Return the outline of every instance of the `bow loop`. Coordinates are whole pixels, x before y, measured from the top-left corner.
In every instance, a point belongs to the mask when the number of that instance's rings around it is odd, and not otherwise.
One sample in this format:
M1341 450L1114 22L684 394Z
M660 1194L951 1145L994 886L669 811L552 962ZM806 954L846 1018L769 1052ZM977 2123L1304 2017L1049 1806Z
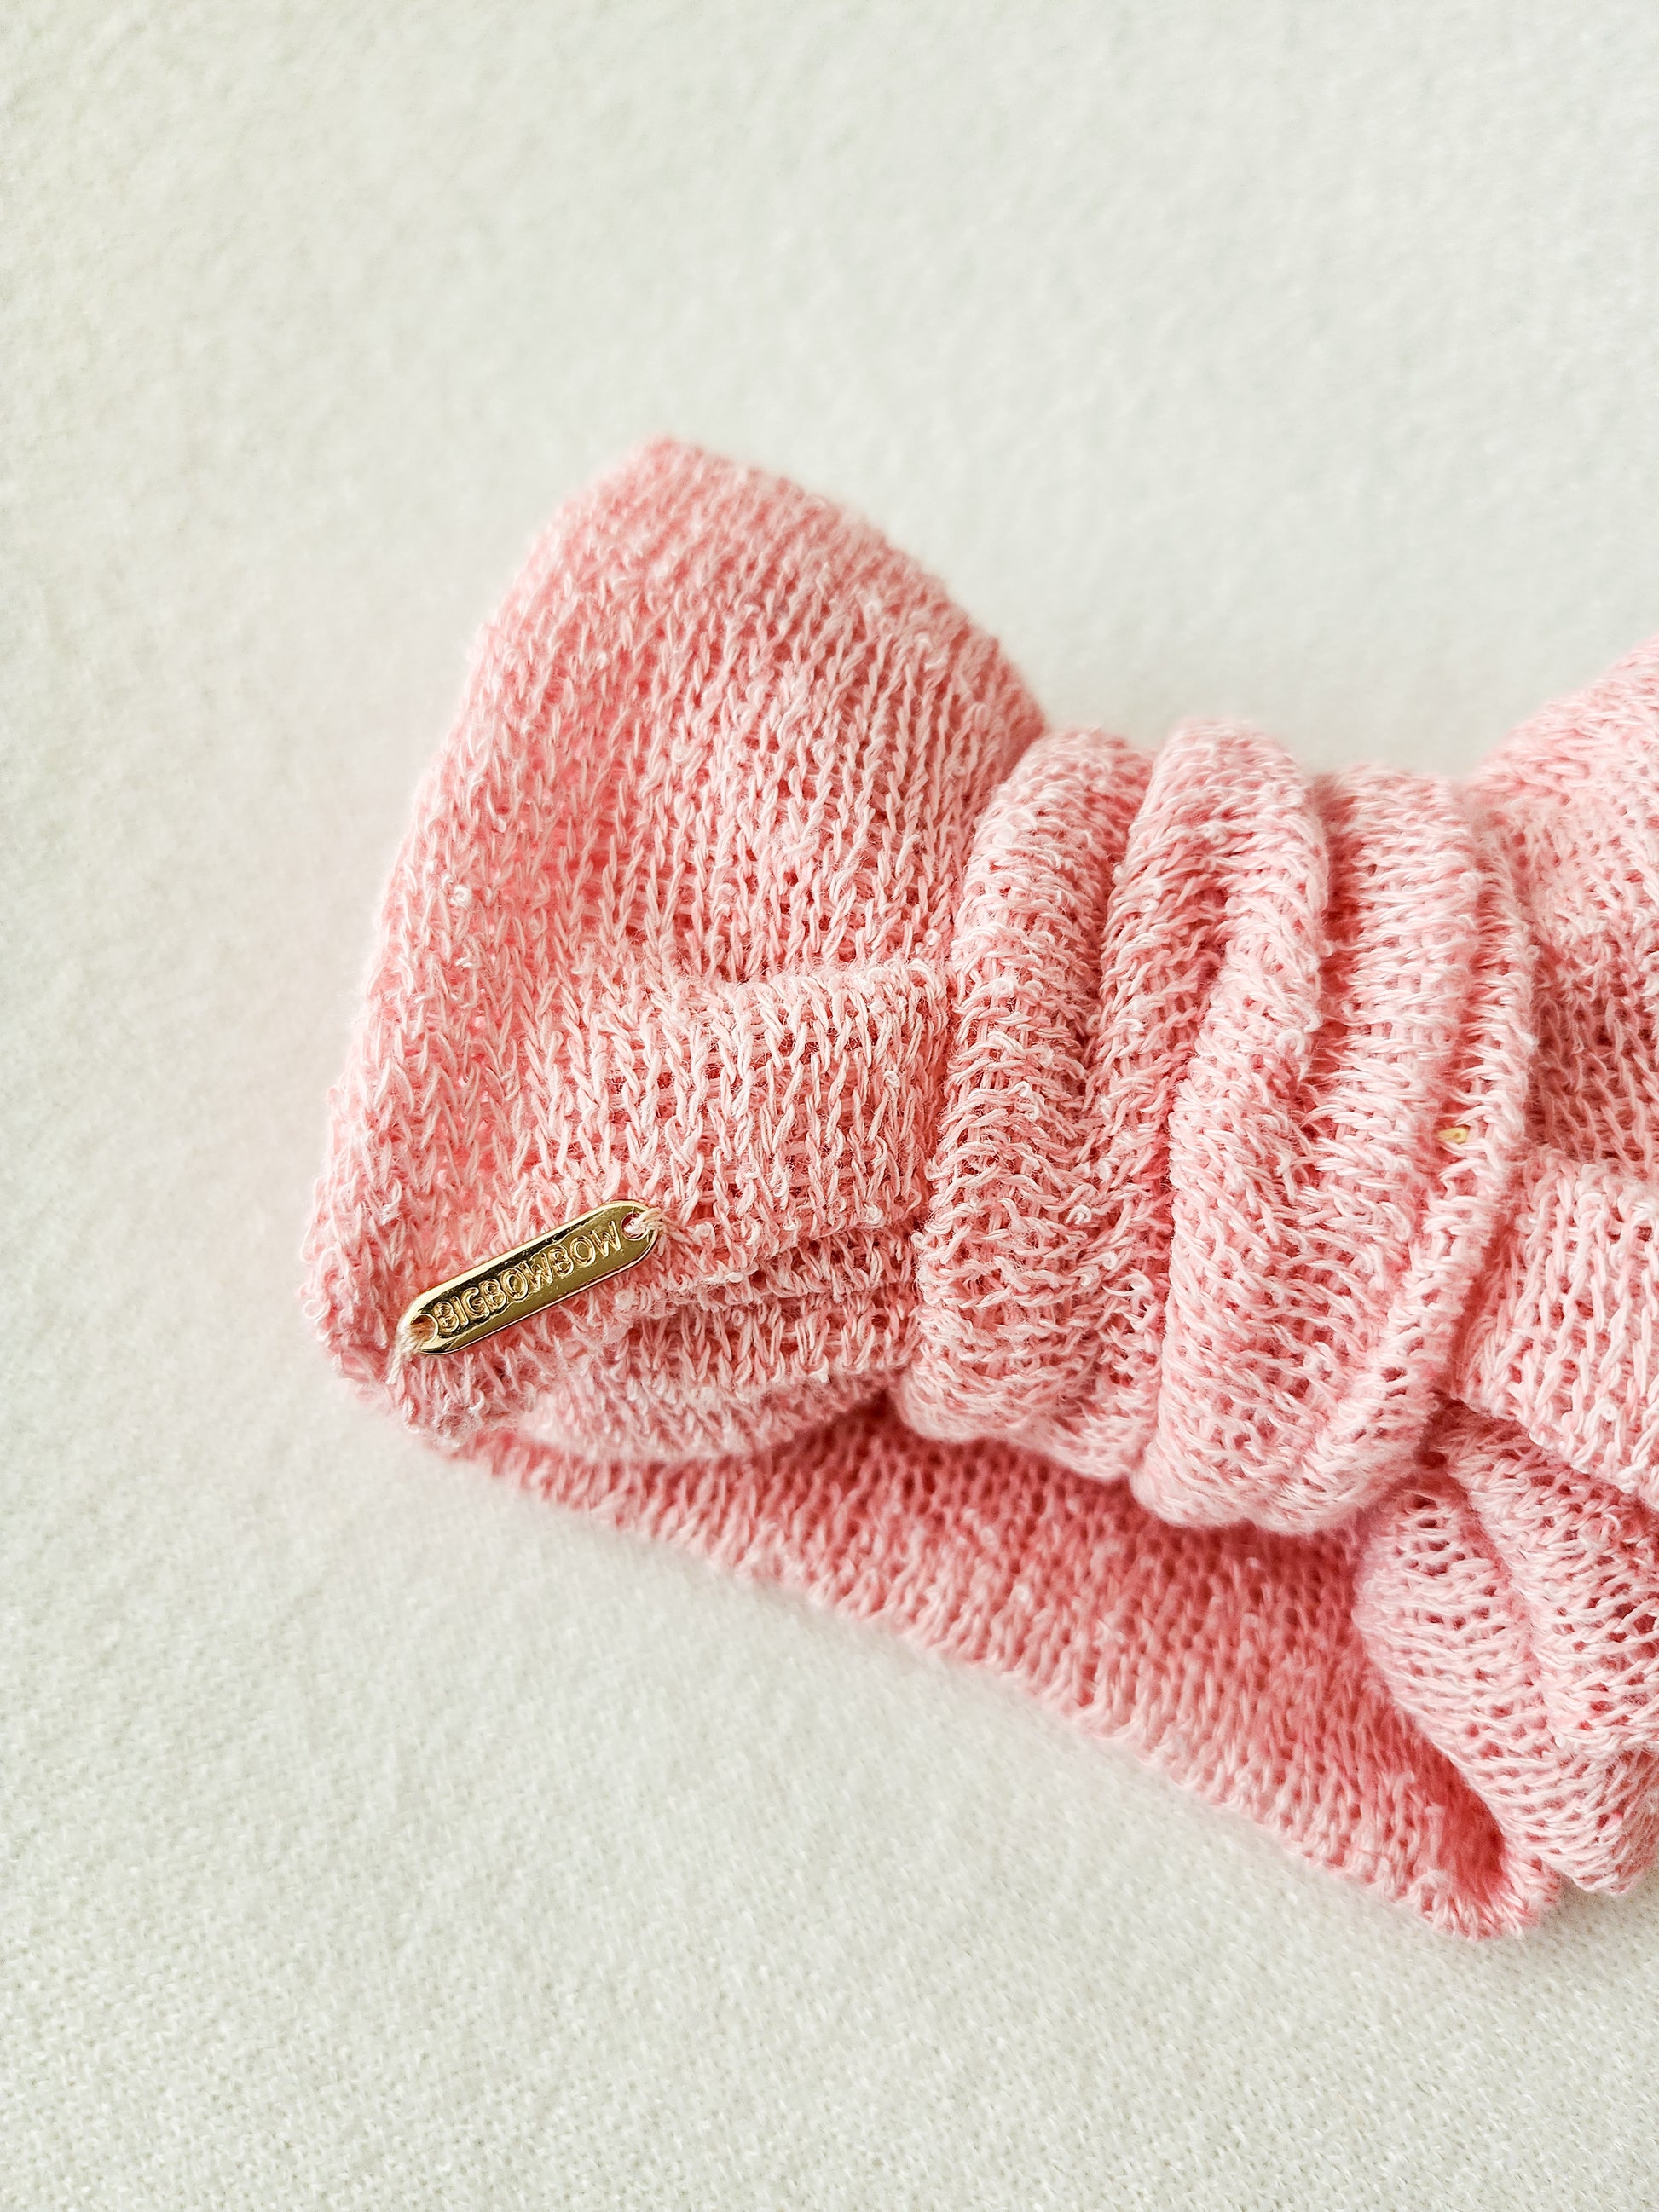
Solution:
M1509 1834L1547 1864L1588 1889L1628 1888L1659 1851L1659 1718L1652 1688L1659 1644L1659 1527L1642 1507L1582 1478L1565 1476L1517 1431L1457 1409L1439 1429L1420 1472L1377 1509L1363 1535L1354 1615L1373 1659L1401 1706L1466 1777Z

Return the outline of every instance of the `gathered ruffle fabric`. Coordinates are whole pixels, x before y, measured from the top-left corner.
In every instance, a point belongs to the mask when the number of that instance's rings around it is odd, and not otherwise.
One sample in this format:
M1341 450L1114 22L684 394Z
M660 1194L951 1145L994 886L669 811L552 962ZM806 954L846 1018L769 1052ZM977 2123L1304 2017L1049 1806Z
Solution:
M1190 726L1150 758L1097 732L1051 732L1006 659L927 576L863 524L790 485L684 447L651 447L559 516L493 625L396 867L310 1236L309 1302L336 1360L428 1435L621 1524L671 1538L1012 1677L1327 1865L1467 1934L1526 1926L1567 1881L1626 1887L1659 1848L1659 646L1530 723L1468 785L1373 769L1308 781L1269 739L1238 726ZM462 1352L408 1358L397 1322L417 1291L617 1197L660 1209L663 1240L637 1267Z

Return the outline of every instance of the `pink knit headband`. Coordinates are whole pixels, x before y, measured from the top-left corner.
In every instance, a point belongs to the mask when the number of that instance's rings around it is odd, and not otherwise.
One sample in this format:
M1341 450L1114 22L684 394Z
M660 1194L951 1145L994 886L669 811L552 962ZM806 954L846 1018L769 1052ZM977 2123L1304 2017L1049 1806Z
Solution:
M311 1310L337 1363L434 1437L618 1523L665 1536L1005 1673L1323 1863L1470 1935L1528 1925L1560 1887L1625 1888L1659 1848L1659 643L1517 732L1469 785L1376 769L1307 781L1267 738L1232 725L1185 727L1152 760L1096 732L1049 732L1012 668L932 580L866 526L785 483L665 443L647 449L561 513L488 634L457 727L427 779L395 873L309 1240Z

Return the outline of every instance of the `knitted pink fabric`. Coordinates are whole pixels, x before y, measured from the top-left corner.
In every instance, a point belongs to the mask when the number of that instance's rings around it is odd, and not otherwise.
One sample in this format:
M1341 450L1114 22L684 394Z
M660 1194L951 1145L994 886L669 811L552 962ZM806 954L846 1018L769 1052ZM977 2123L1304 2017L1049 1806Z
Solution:
M560 514L487 635L457 727L426 781L394 878L309 1240L311 1310L339 1364L431 1437L617 1522L666 1536L1011 1675L1288 1844L1466 1934L1521 1928L1570 1880L1622 1888L1659 1843L1659 646L1527 726L1470 786L1374 769L1310 781L1264 737L1231 725L1183 728L1151 760L1095 732L1049 732L1011 665L930 580L866 526L791 486L680 447L649 447ZM665 1237L637 1267L463 1351L411 1357L396 1331L415 1293L617 1197L661 1209Z

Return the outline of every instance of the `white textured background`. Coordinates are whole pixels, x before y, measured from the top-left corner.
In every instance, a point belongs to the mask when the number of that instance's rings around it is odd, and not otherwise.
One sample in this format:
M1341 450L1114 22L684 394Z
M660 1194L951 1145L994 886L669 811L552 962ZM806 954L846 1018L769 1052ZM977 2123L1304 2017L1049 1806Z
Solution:
M1467 764L1511 721L1659 625L1659 13L1613 3L812 5L35 5L5 19L3 477L5 1266L0 2200L20 2207L828 2207L1626 2208L1659 2202L1659 1885L1624 1903L1577 1902L1526 1943L1476 1952L1430 1936L985 1684L519 1498L431 1457L346 1398L301 1331L295 1252L372 910L417 771L447 723L472 634L556 501L641 435L666 428L775 465L864 507L1000 634L1052 709L1152 738L1185 710L1250 712L1313 760Z

